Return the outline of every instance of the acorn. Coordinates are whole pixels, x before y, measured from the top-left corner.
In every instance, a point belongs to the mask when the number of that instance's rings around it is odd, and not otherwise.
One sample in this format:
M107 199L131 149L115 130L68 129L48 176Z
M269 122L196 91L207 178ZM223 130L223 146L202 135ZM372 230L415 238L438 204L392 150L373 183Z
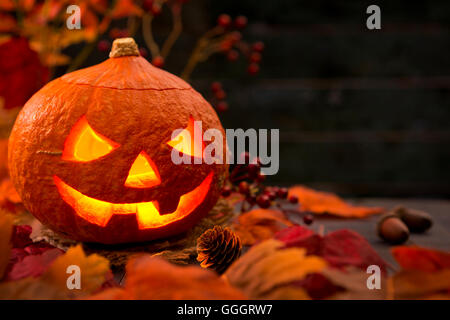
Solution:
M395 213L389 212L381 217L377 225L377 230L379 237L391 244L401 244L407 241L409 237L409 230L407 226L403 222Z
M400 206L394 209L393 211L408 227L411 232L416 233L423 233L431 227L433 223L431 216L427 213L423 211L412 209L407 208Z

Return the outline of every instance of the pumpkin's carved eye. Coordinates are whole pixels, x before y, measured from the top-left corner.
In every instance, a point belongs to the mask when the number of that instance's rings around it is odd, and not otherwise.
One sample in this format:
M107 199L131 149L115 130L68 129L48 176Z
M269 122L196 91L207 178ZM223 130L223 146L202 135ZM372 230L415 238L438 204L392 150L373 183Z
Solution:
M204 147L205 147L203 141L202 136L203 134L200 128L197 128L198 135L200 135L200 138L194 136L194 128L198 125L191 116L189 120L188 126L177 134L174 138L167 143L168 145L181 152L187 155L202 158Z
M119 147L119 144L94 131L87 121L86 116L83 116L73 127L66 140L64 145L64 149L62 155L62 159L65 160L80 162L88 162L99 158L108 154L118 147Z

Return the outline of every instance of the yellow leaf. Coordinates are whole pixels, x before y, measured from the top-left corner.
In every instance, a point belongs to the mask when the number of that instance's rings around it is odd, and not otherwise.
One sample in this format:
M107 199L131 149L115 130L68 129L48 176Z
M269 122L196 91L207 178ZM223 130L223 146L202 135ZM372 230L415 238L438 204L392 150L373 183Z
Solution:
M11 246L11 238L13 227L13 217L2 210L0 210L0 280L3 276L9 261L12 244Z
M81 273L81 287L80 291L84 293L91 293L96 290L99 289L106 279L107 274L110 272L108 260L96 254L86 256L80 244L75 247L72 247L63 255L57 258L42 277L43 280L56 286L67 290L67 281L70 274L67 273L67 268L72 265L79 266Z
M283 248L284 244L279 241L270 239L263 242L250 248L249 251L231 265L224 275L231 285L240 289L252 299L271 299L274 295L287 297L291 296L303 297L308 296L303 292L298 292L294 295L292 294L293 290L291 283L295 281L302 280L307 274L312 273L319 272L325 268L327 264L322 258L315 256L306 256L306 250L299 248ZM279 287L283 287L287 290L284 294Z

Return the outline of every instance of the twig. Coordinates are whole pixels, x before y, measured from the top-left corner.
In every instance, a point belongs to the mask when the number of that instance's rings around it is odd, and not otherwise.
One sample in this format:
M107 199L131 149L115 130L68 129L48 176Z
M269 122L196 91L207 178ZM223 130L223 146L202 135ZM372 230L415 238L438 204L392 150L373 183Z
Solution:
M153 58L160 55L160 50L158 44L155 42L152 31L152 25L153 15L147 13L143 15L142 22L142 30L144 38L146 45L150 51Z
M217 26L207 32L198 40L196 45L184 69L181 74L181 78L187 81L195 68L197 64L205 59L203 51L208 45L211 38L224 32L224 28Z
M172 15L173 21L173 27L169 35L165 41L162 47L161 52L161 56L165 59L166 59L176 41L179 37L182 31L181 5L180 3L175 3L171 8Z

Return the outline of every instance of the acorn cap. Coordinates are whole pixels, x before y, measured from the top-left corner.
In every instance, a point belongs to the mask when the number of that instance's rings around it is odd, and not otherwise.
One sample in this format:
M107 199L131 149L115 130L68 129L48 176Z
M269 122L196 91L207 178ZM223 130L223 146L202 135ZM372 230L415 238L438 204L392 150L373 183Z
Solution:
M425 231L431 227L433 223L432 218L429 214L424 211L406 208L402 206L397 206L399 207L394 208L393 212L406 224L411 232L415 232L419 233Z

